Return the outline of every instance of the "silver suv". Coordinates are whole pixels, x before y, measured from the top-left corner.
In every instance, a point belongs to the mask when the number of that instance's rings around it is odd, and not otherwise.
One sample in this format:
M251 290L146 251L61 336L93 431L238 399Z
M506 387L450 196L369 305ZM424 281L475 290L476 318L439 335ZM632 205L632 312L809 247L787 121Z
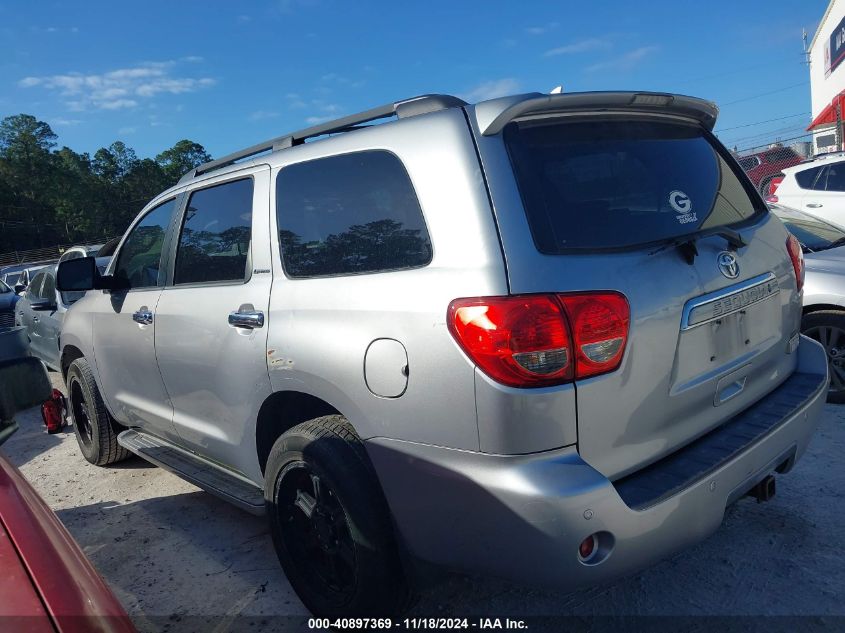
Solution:
M802 252L712 132L718 109L709 101L669 94L610 92L555 95L525 94L470 105L443 94L417 97L274 139L197 168L149 204L129 228L102 277L89 257L60 264L58 286L65 291L92 289L68 311L61 335L61 359L79 445L88 461L104 466L135 453L248 510L267 514L280 563L305 605L317 615L398 613L407 605L425 563L565 588L595 583L645 566L716 531L728 505L749 493L763 500L774 494L774 474L788 471L807 446L827 393L827 363L821 346L800 336Z

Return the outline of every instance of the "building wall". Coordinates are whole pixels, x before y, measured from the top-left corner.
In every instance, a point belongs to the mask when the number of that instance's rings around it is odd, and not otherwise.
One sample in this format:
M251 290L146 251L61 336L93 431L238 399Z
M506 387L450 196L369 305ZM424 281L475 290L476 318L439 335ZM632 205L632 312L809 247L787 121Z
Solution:
M810 60L810 77L812 118L816 117L824 108L830 104L834 97L845 89L845 62L843 62L827 76L825 55L832 32L845 17L845 0L831 0L826 14L819 26L811 45L809 52ZM826 129L814 130L814 135L815 152L831 151L832 147L820 147L818 143L820 138L829 138L834 132L832 125Z

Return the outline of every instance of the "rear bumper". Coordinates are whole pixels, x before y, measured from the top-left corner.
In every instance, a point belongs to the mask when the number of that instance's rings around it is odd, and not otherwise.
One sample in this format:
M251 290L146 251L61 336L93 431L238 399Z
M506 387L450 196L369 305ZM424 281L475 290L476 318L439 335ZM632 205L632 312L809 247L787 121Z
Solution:
M580 458L574 447L523 456L498 456L379 438L366 442L405 546L415 558L455 569L485 573L518 581L567 589L594 584L643 568L706 537L721 525L725 508L775 469L785 473L806 448L826 398L828 382L826 358L822 347L802 336L797 371L801 379L786 383L742 414L757 419L766 414L769 428L751 437L746 445L721 454L707 469L698 465L692 481L685 480L683 487L669 485L649 503L634 502L618 481L616 486ZM592 533L601 533L599 555L588 565L577 557L579 543ZM664 478L652 472L649 484ZM782 412L772 421L773 410Z

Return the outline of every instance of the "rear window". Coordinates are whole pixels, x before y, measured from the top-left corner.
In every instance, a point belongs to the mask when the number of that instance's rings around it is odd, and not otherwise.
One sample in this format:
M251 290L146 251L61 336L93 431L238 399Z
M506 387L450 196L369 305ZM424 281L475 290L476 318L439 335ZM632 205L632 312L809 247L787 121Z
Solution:
M540 251L547 254L559 254L570 251L628 248L682 236L704 229L741 224L766 211L762 201L719 151L701 128L681 124L642 120L582 121L568 123L537 121L509 123L504 130L504 136L535 243Z
M407 172L397 156L382 149L321 158L285 167L277 175L277 212L280 245L285 271L292 278L363 274L423 267L432 261L432 248L418 199Z
M824 188L824 184L822 181L819 187L814 187L814 183L816 183L816 178L823 167L817 167L797 172L796 171L795 178L800 188L809 189L817 188L822 189Z

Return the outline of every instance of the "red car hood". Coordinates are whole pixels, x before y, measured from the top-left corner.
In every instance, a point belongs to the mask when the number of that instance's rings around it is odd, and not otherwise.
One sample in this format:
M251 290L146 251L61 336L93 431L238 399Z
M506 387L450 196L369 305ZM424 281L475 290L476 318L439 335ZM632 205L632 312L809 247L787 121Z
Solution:
M26 617L24 629L28 631L59 631L63 633L130 633L136 631L125 611L76 543L55 515L15 467L0 452L0 618L7 623L6 617Z

